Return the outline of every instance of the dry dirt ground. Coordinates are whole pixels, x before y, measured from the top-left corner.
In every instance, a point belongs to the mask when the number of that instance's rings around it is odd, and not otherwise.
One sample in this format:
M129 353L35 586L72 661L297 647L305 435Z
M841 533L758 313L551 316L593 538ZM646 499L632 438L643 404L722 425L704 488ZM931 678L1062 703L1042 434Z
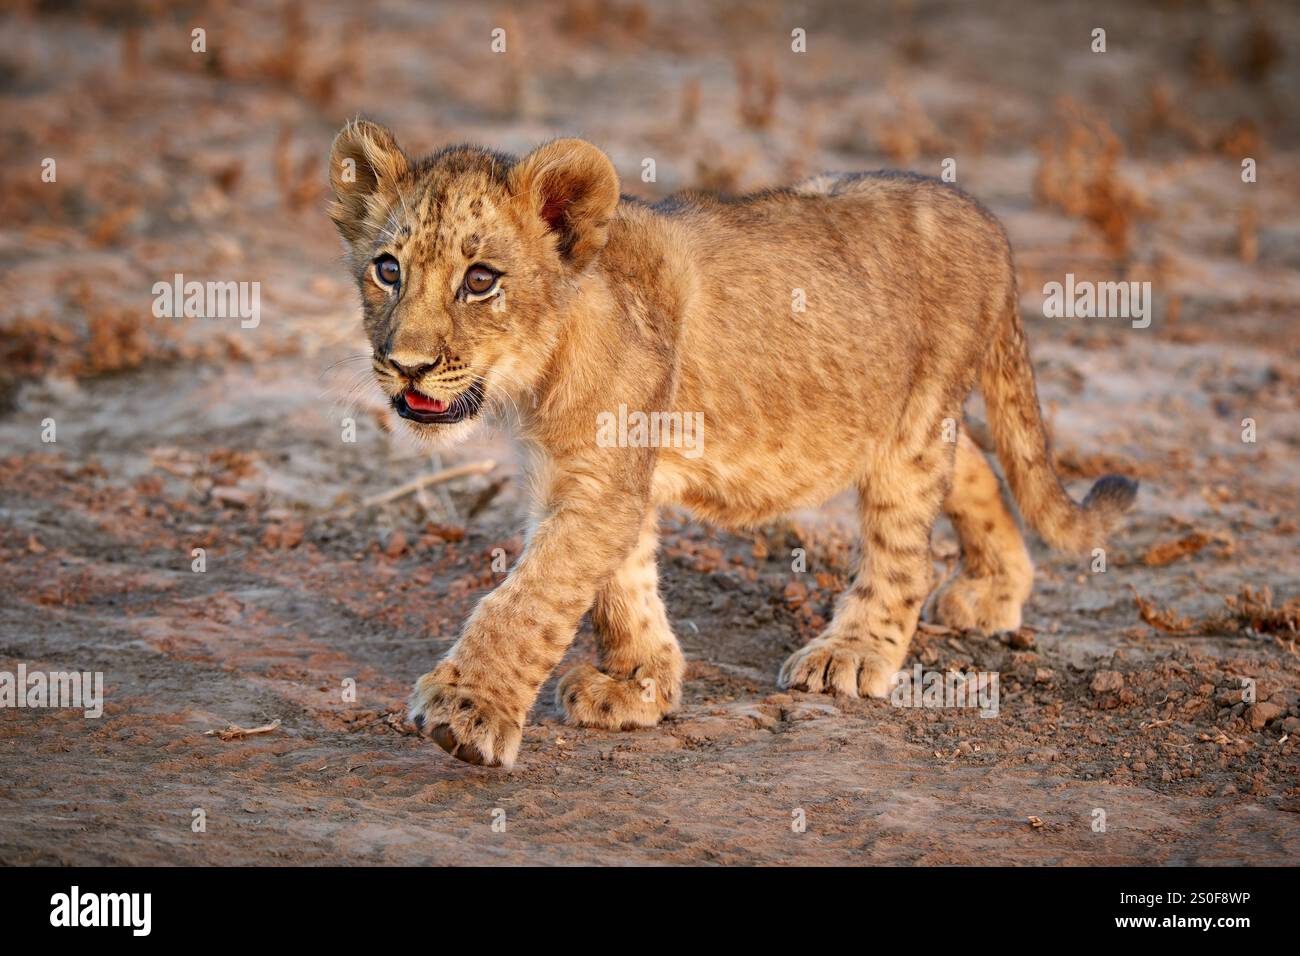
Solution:
M0 709L0 861L7 863L534 863L1265 864L1300 858L1297 475L1300 471L1296 352L1300 298L1300 21L1293 3L1019 4L658 4L613 1L531 6L309 3L9 5L0 20L0 323L0 669L103 671L107 704L100 720L69 710ZM361 112L392 125L414 150L466 139L517 152L556 133L582 134L608 148L631 193L652 198L689 185L743 191L820 170L900 166L936 175L951 156L959 181L1003 216L1018 254L1025 314L1058 464L1076 494L1112 469L1143 480L1136 513L1111 544L1104 570L1033 547L1039 576L1021 633L979 640L927 625L908 665L1000 673L999 716L775 691L782 659L816 633L853 568L850 511L841 500L746 536L717 533L671 514L662 555L667 603L690 662L683 709L657 729L614 734L564 727L546 688L532 714L518 767L508 774L459 764L403 725L399 705L497 575L492 556L518 554L522 484L507 437L491 432L433 462L383 429L335 236L322 214L326 146L341 121ZM1152 282L1154 321L1043 318L1042 285L1065 276ZM152 318L152 284L178 272L190 279L261 282L261 320ZM366 502L437 468L492 459L495 469L377 504ZM953 567L956 538L945 525L933 537L936 575ZM230 740L209 732L275 723L274 731ZM565 664L595 656L584 630ZM1107 29L1107 52L1090 51L1092 28ZM794 28L807 30L807 53L790 51ZM206 29L206 53L190 50L193 28ZM506 53L491 52L493 28L505 29ZM56 159L57 181L41 182L44 158ZM1245 157L1256 160L1257 182L1241 181Z

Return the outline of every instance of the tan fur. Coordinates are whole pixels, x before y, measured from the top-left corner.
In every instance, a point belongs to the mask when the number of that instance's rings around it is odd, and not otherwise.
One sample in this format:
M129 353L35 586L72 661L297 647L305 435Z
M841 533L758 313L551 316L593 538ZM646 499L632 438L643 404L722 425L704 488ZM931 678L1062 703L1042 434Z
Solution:
M1016 524L1005 504L996 478L980 450L963 432L959 437L952 486L943 506L961 541L962 559L959 572L940 594L936 610L939 620L950 627L987 634L1020 629L1021 609L1032 589L1033 566Z
M984 631L1015 628L1032 582L1032 566L988 464L968 439L954 440L964 401L980 374L999 451L1024 514L1053 545L1098 546L1106 526L1133 498L1122 478L1099 481L1088 510L1070 502L1051 470L1019 319L1009 247L996 220L965 194L938 181L900 174L819 177L801 186L729 201L689 195L653 207L619 198L616 173L601 151L581 140L555 140L520 160L471 147L455 147L416 163L401 154L390 132L361 120L340 132L330 158L336 220L359 285L379 383L394 400L409 388L456 404L477 381L491 406L509 412L533 457L534 521L524 553L501 586L481 601L448 656L416 684L411 718L444 748L470 762L509 766L515 760L527 711L589 610L598 636L601 667L580 666L562 679L557 698L570 722L612 728L651 725L680 702L683 661L658 592L654 560L656 511L673 503L726 527L748 527L851 486L860 495L863 562L826 632L785 662L779 683L798 689L881 695L903 660L932 581L929 529L945 509L962 537L963 568L939 598L938 614L954 626ZM678 447L609 447L597 439L599 418L620 408L704 416L702 454ZM479 262L504 274L490 299L467 302L457 290L467 269ZM399 259L401 290L381 289L369 264L382 253ZM453 441L473 426L403 422L429 442ZM337 173L348 158L361 169L351 183Z

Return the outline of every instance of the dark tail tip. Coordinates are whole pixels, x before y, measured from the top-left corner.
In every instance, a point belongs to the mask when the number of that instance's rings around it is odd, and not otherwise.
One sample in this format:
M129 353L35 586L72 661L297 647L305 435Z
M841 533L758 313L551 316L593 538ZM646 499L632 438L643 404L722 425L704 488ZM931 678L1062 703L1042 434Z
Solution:
M1083 507L1090 511L1101 511L1118 514L1128 511L1135 502L1140 482L1120 475L1106 475L1096 481L1083 501Z

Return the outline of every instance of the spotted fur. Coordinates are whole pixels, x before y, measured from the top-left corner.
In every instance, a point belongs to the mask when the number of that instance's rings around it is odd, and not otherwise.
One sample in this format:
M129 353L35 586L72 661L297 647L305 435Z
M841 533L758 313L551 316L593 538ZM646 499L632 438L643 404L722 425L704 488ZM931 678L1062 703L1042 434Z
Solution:
M1085 508L1071 501L1052 472L1019 316L1010 250L997 220L960 190L935 180L900 174L832 176L735 200L688 194L654 206L619 197L616 171L601 151L581 140L551 141L520 160L474 147L452 147L418 162L407 158L388 131L362 120L341 131L331 154L334 218L358 283L380 384L394 399L410 388L454 404L476 383L491 405L508 411L531 457L534 516L524 553L502 584L480 602L448 656L416 684L411 718L445 749L472 763L512 765L528 710L588 611L598 636L600 667L580 666L559 682L558 704L572 723L609 728L652 725L681 701L683 660L657 587L655 525L659 508L676 504L727 528L747 527L853 487L859 499L863 545L862 563L825 633L790 657L778 676L782 687L879 696L902 664L933 580L928 538L937 515L946 509L961 538L963 566L938 599L937 614L956 627L987 632L1015 628L1032 583L1032 565L988 463L955 426L977 378L987 402L998 452L1024 517L1053 545L1075 550L1096 545L1134 496L1125 479L1104 479ZM704 415L704 445L698 457L673 447L610 447L597 440L599 415L626 409ZM502 273L496 293L481 302L463 295L460 277L477 262ZM385 290L371 279L371 262L382 253L399 259L401 289ZM439 443L461 437L474 423L449 425L404 422L419 438Z

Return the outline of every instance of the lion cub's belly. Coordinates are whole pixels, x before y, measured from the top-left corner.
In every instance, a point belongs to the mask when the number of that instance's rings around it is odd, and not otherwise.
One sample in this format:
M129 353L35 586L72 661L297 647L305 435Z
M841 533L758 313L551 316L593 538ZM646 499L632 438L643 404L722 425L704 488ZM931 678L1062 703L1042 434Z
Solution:
M700 518L725 527L745 527L768 521L794 509L818 505L859 480L866 451L861 437L854 442L840 444L833 456L776 453L756 442L749 445L732 440L724 447L706 447L706 454L691 460L670 450L661 451L652 486L652 497L657 506L674 505L685 507Z

